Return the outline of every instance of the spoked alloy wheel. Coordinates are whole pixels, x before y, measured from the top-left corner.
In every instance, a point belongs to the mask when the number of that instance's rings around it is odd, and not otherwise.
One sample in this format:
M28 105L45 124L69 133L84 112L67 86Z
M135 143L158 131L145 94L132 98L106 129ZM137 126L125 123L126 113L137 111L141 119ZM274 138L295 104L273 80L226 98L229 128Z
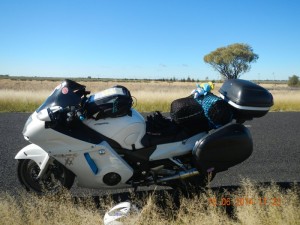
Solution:
M59 193L64 188L70 189L74 182L74 178L75 178L74 174L62 165L56 161L55 161L50 165L45 173L42 178L37 178L40 171L39 167L34 160L26 159L24 160L19 160L18 165L18 177L21 183L26 189L27 191L31 191L40 194L45 194L49 193L54 194Z

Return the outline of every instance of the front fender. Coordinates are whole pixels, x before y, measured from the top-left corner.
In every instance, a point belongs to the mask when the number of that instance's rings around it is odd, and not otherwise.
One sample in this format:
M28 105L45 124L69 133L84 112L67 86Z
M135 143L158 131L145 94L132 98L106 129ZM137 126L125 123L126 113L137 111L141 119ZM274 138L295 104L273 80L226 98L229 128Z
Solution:
M22 149L16 154L15 159L30 159L36 162L40 169L40 172L38 176L39 177L43 174L45 169L47 168L50 157L49 154L40 147L39 146L34 144L29 144L31 145L28 145Z

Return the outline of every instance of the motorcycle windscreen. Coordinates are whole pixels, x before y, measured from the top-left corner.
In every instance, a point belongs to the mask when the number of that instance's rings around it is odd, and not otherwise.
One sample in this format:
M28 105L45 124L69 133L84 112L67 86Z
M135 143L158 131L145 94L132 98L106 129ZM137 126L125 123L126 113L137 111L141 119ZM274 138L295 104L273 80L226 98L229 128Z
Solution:
M195 162L197 169L203 172L207 172L211 171L220 172L225 170L242 162L248 158L252 154L253 148L253 144L251 135L248 129L244 126L240 124L230 124L220 128L216 130L199 140L193 150L193 154Z
M73 81L69 80L64 80L61 84L57 86L45 101L36 111L39 112L44 109L54 106L60 106L64 108L68 106L78 106L81 102L81 98L85 89L85 86L79 84Z

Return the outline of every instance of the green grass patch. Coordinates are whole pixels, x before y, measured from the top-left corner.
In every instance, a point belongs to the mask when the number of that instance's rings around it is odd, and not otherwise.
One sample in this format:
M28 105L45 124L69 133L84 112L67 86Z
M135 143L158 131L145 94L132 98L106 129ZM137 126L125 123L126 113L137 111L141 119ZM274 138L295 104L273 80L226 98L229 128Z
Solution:
M133 108L140 112L152 112L157 111L166 112L170 112L170 101L166 100L155 100L157 101L152 101L138 102L138 103L133 105Z
M10 100L0 99L0 112L34 112L42 103L42 101L32 101L14 100Z

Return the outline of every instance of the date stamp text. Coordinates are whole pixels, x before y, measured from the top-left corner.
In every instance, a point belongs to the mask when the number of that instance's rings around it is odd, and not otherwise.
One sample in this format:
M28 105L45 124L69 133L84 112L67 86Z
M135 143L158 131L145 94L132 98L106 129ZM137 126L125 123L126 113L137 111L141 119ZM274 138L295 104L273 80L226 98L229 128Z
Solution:
M249 206L253 205L266 206L272 206L277 207L282 205L282 203L281 198L277 197L270 198L264 197L255 198L243 197L233 197L235 198L227 197L218 198L214 197L210 197L209 199L208 197L208 201L211 206Z

